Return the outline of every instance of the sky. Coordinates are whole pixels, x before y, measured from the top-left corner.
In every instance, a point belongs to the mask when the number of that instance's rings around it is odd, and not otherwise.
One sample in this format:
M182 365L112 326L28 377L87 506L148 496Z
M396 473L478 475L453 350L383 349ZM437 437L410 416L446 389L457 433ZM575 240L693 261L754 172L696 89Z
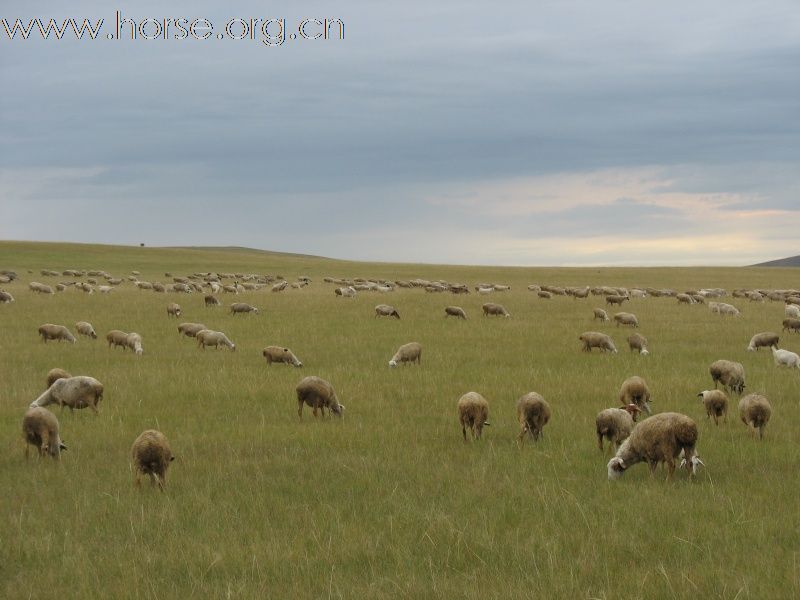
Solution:
M496 265L743 265L800 253L800 5L794 0L698 0L691 2L600 0L381 2L171 2L72 2L4 0L1 19L105 19L99 39L10 38L0 25L0 239L169 245L241 246L359 260ZM116 11L138 23L151 19L206 19L215 26L210 39L105 39L116 27ZM266 45L259 29L250 40L216 39L229 20L286 19L284 44L275 21L269 30L273 46ZM345 38L290 40L303 18L342 21Z

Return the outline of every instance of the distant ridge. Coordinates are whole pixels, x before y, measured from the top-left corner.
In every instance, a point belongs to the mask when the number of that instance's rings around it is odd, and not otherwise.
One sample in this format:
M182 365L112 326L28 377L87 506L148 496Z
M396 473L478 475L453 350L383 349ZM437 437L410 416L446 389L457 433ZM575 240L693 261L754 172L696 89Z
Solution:
M790 257L759 263L751 266L760 267L800 267L800 255Z
M277 256L334 260L326 257L308 254L274 251L260 249L247 247L233 246L160 246L160 248L171 249L192 250L215 251L228 251L254 253L259 253Z

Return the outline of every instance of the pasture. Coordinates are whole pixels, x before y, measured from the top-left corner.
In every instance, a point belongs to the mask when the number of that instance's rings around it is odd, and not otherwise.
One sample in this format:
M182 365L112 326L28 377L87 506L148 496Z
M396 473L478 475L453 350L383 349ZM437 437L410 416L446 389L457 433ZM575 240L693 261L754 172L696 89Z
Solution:
M618 310L636 313L652 354L629 353L625 339L634 330L591 320L593 307L604 307L602 297L538 299L527 284L648 286L683 290L703 287L800 288L800 270L775 268L677 268L537 269L360 263L232 249L170 249L1 242L0 269L16 269L20 280L0 285L17 299L0 307L0 489L0 598L85 598L786 598L800 596L800 518L797 471L800 458L800 371L775 368L770 351L745 352L750 336L763 330L781 333L781 346L800 353L800 335L780 332L784 303L723 298L743 311L738 319L712 314L706 306L679 305L674 298L633 299ZM616 482L607 481L606 464L612 455L597 448L593 421L599 410L616 405L620 383L633 374L646 378L652 392L654 412L677 411L696 419L700 430L698 451L706 466L691 483L682 470L668 483L639 463ZM69 290L48 297L27 290L30 280L52 285L68 277L41 278L39 270L102 269L121 278L138 269L141 280L169 282L163 275L218 271L312 277L311 286L271 294L270 289L220 296L224 307L204 308L202 294L163 294L139 290L128 280L108 295ZM45 388L45 376L53 366L99 379L106 387L99 414L55 408L68 449L59 462L23 456L20 422L27 407ZM765 393L774 410L763 441L755 440L739 420L733 394L727 422L717 427L707 418L696 394L712 386L708 365L720 357L744 364L748 390ZM400 289L387 295L360 291L355 299L338 298L323 276L444 279L473 286L482 281L511 284L511 291L482 296ZM134 438L150 427L165 433L175 454L164 494L147 484L134 488L129 453ZM295 386L307 374L331 381L346 409L344 419L298 419ZM554 413L539 443L517 444L516 400L529 391L540 392ZM479 442L463 442L456 412L457 398L473 389L490 401L490 423ZM183 321L196 321L227 334L238 348L203 351L175 330ZM41 343L36 328L47 322L73 327L79 320L91 321L100 339ZM142 334L143 356L108 348L103 336L113 328ZM579 334L592 329L612 335L620 353L580 352ZM291 347L305 366L266 365L261 351L267 344ZM423 344L422 365L387 366L397 347L413 340ZM504 304L512 318L482 318L480 305L488 301ZM378 303L396 306L402 319L372 318ZM230 315L230 302L249 302L260 314ZM465 308L467 321L443 317L447 304ZM179 302L184 312L178 320L165 314L168 302Z

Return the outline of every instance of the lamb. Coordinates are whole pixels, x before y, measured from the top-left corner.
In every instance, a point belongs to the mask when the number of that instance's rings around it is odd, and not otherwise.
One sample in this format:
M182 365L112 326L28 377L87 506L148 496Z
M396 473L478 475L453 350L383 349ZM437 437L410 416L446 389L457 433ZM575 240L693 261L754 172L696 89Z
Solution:
M638 333L635 333L627 338L628 343L631 351L638 350L641 355L648 355L649 353L647 346L648 342L645 337Z
M345 409L344 405L340 404L334 389L330 383L316 376L309 376L301 380L296 388L298 403L298 416L302 421L302 413L304 404L308 404L312 409L313 416L317 418L317 411L319 410L324 420L326 407L333 414L341 418Z
M755 393L751 393L741 399L739 403L739 411L742 422L749 428L752 433L758 431L759 439L763 439L763 431L770 419L772 410L769 402L765 396Z
M75 409L91 408L94 412L98 414L98 405L103 396L103 385L97 380L88 376L77 376L58 379L51 384L49 388L30 404L30 407L43 407L52 404L69 407L72 413Z
M745 377L744 368L741 363L725 360L718 360L711 364L709 370L716 389L719 382L730 391L741 394L745 386Z
M667 480L671 479L675 469L675 460L682 452L684 456L680 467L686 466L689 471L690 477L695 475L699 466L704 464L695 452L698 435L697 425L690 417L679 413L668 412L655 415L636 425L629 436L622 444L607 465L608 480L618 480L628 468L634 464L645 461L649 463L651 476L655 475L655 470L659 463L666 463L668 471Z
M611 337L603 333L597 332L585 332L577 338L584 344L582 350L590 353L592 348L598 348L602 351L609 351L613 353L617 353L616 347Z
M421 356L422 346L417 342L410 342L399 347L399 348L392 358L388 363L390 367L396 367L398 363L414 363L421 364Z
M198 346L205 350L206 346L212 346L218 349L221 344L227 347L232 351L236 350L235 344L231 342L223 332L215 331L205 329L198 332L195 337L198 341Z
M268 346L263 349L262 354L265 358L268 365L270 365L274 362L283 363L297 367L302 367L303 363L296 357L290 349L277 346Z
M774 361L777 366L786 366L790 368L796 368L800 369L800 357L797 353L775 347L773 347L772 350Z
M645 380L638 376L632 376L624 381L621 387L619 395L620 403L624 406L630 404L634 404L645 411L649 416L651 413L651 396L649 388Z
M465 312L461 307L455 306L446 306L445 309L445 317L452 316L465 320L467 319Z
M30 407L23 417L22 428L25 444L25 457L29 459L29 446L32 445L36 447L40 457L47 454L55 459L59 459L61 450L67 450L66 446L60 437L58 418L49 410L39 407Z
M384 304L380 304L375 307L375 317L383 316L390 317L394 317L400 320L400 316L396 309L389 305Z
M787 318L782 321L783 328L782 331L796 332L800 332L800 319L791 318Z
M75 325L77 333L84 336L89 337L93 339L97 339L97 335L92 325L88 322L82 321L78 321Z
M54 382L58 380L73 377L70 373L60 368L53 368L48 372L46 380L47 388L49 388Z
M219 299L212 295L205 295L204 298L204 303L206 307L212 306L212 307L221 305L221 303Z
M800 319L800 308L796 305L790 304L785 306L785 317L796 318Z
M6 291L2 290L0 290L0 303L10 303L15 302L13 295Z
M606 296L605 300L608 305L612 305L616 304L621 306L621 304L625 301L630 299L626 296L611 294Z
M507 318L511 316L505 308L501 305L493 303L486 303L482 305L483 315L486 316L503 316Z
M249 304L245 303L232 303L230 309L231 314L245 314L250 313L257 314L259 313L259 309Z
M698 395L703 403L708 417L713 418L715 425L718 425L718 418L722 416L727 423L728 397L724 392L718 389L701 391Z
M204 324L198 323L187 323L189 322L180 324L177 328L178 332L188 337L196 337L197 333L203 330L206 330L207 328Z
M634 404L630 404L620 408L610 408L600 411L596 417L596 432L598 440L598 446L602 453L604 451L603 442L604 438L609 441L609 448L613 444L616 451L621 444L630 434L635 424L636 419L641 410Z
M175 303L171 303L167 305L166 311L168 316L173 316L177 318L181 315L181 308L179 304Z
M39 327L38 332L45 344L49 340L56 340L60 341L65 340L73 344L76 344L76 339L70 331L65 326L46 323Z
M600 308L593 308L593 316L592 320L599 320L605 322L609 321L609 317L606 311Z
M521 397L517 402L517 415L521 430L518 436L518 441L521 445L527 433L536 442L543 433L543 428L549 421L551 417L551 408L541 395L535 392L529 392Z
M462 432L465 443L467 440L467 428L471 430L474 439L479 440L481 437L483 427L491 425L488 421L489 407L487 400L477 392L468 392L459 399L457 405L460 423L462 428Z
M127 335L125 345L129 348L138 356L143 355L142 339L141 335L137 333L133 332Z
M746 349L748 351L756 351L763 347L772 347L777 348L779 340L779 336L772 332L764 332L754 335L751 339Z
M135 473L135 486L140 488L142 475L150 475L152 485L157 484L163 493L166 480L166 472L171 462L175 459L167 439L162 433L156 430L146 430L137 437L132 446L131 451L133 466Z
M118 330L112 330L107 333L106 338L109 347L122 347L124 351L127 347L127 339L128 333Z
M639 327L638 319L634 314L625 312L620 312L615 314L613 318L617 325L630 325L634 327Z

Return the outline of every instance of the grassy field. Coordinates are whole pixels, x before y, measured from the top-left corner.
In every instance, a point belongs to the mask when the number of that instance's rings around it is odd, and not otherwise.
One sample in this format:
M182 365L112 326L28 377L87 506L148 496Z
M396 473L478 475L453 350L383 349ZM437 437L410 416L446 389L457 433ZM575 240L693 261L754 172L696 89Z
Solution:
M634 300L623 309L637 314L652 353L644 357L627 352L628 329L590 321L600 298L540 300L524 288L530 283L672 287L800 287L800 269L761 268L579 269L500 268L358 263L239 250L166 249L1 242L0 267L18 270L21 280L2 286L18 300L0 307L0 489L0 598L787 598L800 596L800 433L800 373L774 367L770 353L744 351L753 333L782 328L783 304L733 301L744 313L740 319L721 318L702 306L680 306L670 297ZM620 482L607 482L605 456L595 447L594 418L599 410L616 404L620 383L635 373L649 381L656 411L679 411L696 419L700 428L699 452L708 467L691 483L682 472L671 482L650 478L646 465L633 466ZM163 272L236 271L313 277L313 285L301 290L248 292L235 298L261 307L260 315L231 316L226 309L204 309L202 296L141 292L127 282L108 296L70 290L49 298L27 291L28 281L53 284L66 278L41 278L42 269L97 268L121 277L139 269L142 279L166 281ZM46 372L54 366L98 378L106 388L99 414L55 410L68 448L61 461L24 459L20 425L27 405L43 391ZM744 363L749 391L765 392L775 411L762 442L753 439L738 418L735 396L727 423L716 427L706 419L696 394L712 385L707 366L720 357ZM512 319L481 318L480 306L488 297L428 294L414 288L389 294L360 293L354 301L335 297L325 275L509 283L513 291L488 298L507 306ZM134 488L128 453L135 436L148 427L164 431L177 457L169 470L166 494L148 486ZM39 342L36 328L45 321L73 327L76 320L90 320L102 339L110 328L141 333L145 355L110 350L102 340L80 339L76 345ZM329 379L347 409L343 420L298 420L294 387L305 374ZM517 447L516 399L536 390L550 402L554 415L540 443ZM183 305L182 321L197 321L226 332L238 351L200 351L193 341L179 336L164 307L172 300ZM464 444L456 414L456 399L473 389L489 399L491 425L480 442ZM579 334L588 329L610 332L620 349L619 355L580 352ZM265 364L260 350L269 343L289 346L306 365L301 369ZM398 346L410 340L423 343L422 365L389 369L386 364ZM374 305L393 303L403 320L373 318ZM468 321L444 319L443 307L451 303L464 307ZM800 336L783 334L781 346L800 352Z

